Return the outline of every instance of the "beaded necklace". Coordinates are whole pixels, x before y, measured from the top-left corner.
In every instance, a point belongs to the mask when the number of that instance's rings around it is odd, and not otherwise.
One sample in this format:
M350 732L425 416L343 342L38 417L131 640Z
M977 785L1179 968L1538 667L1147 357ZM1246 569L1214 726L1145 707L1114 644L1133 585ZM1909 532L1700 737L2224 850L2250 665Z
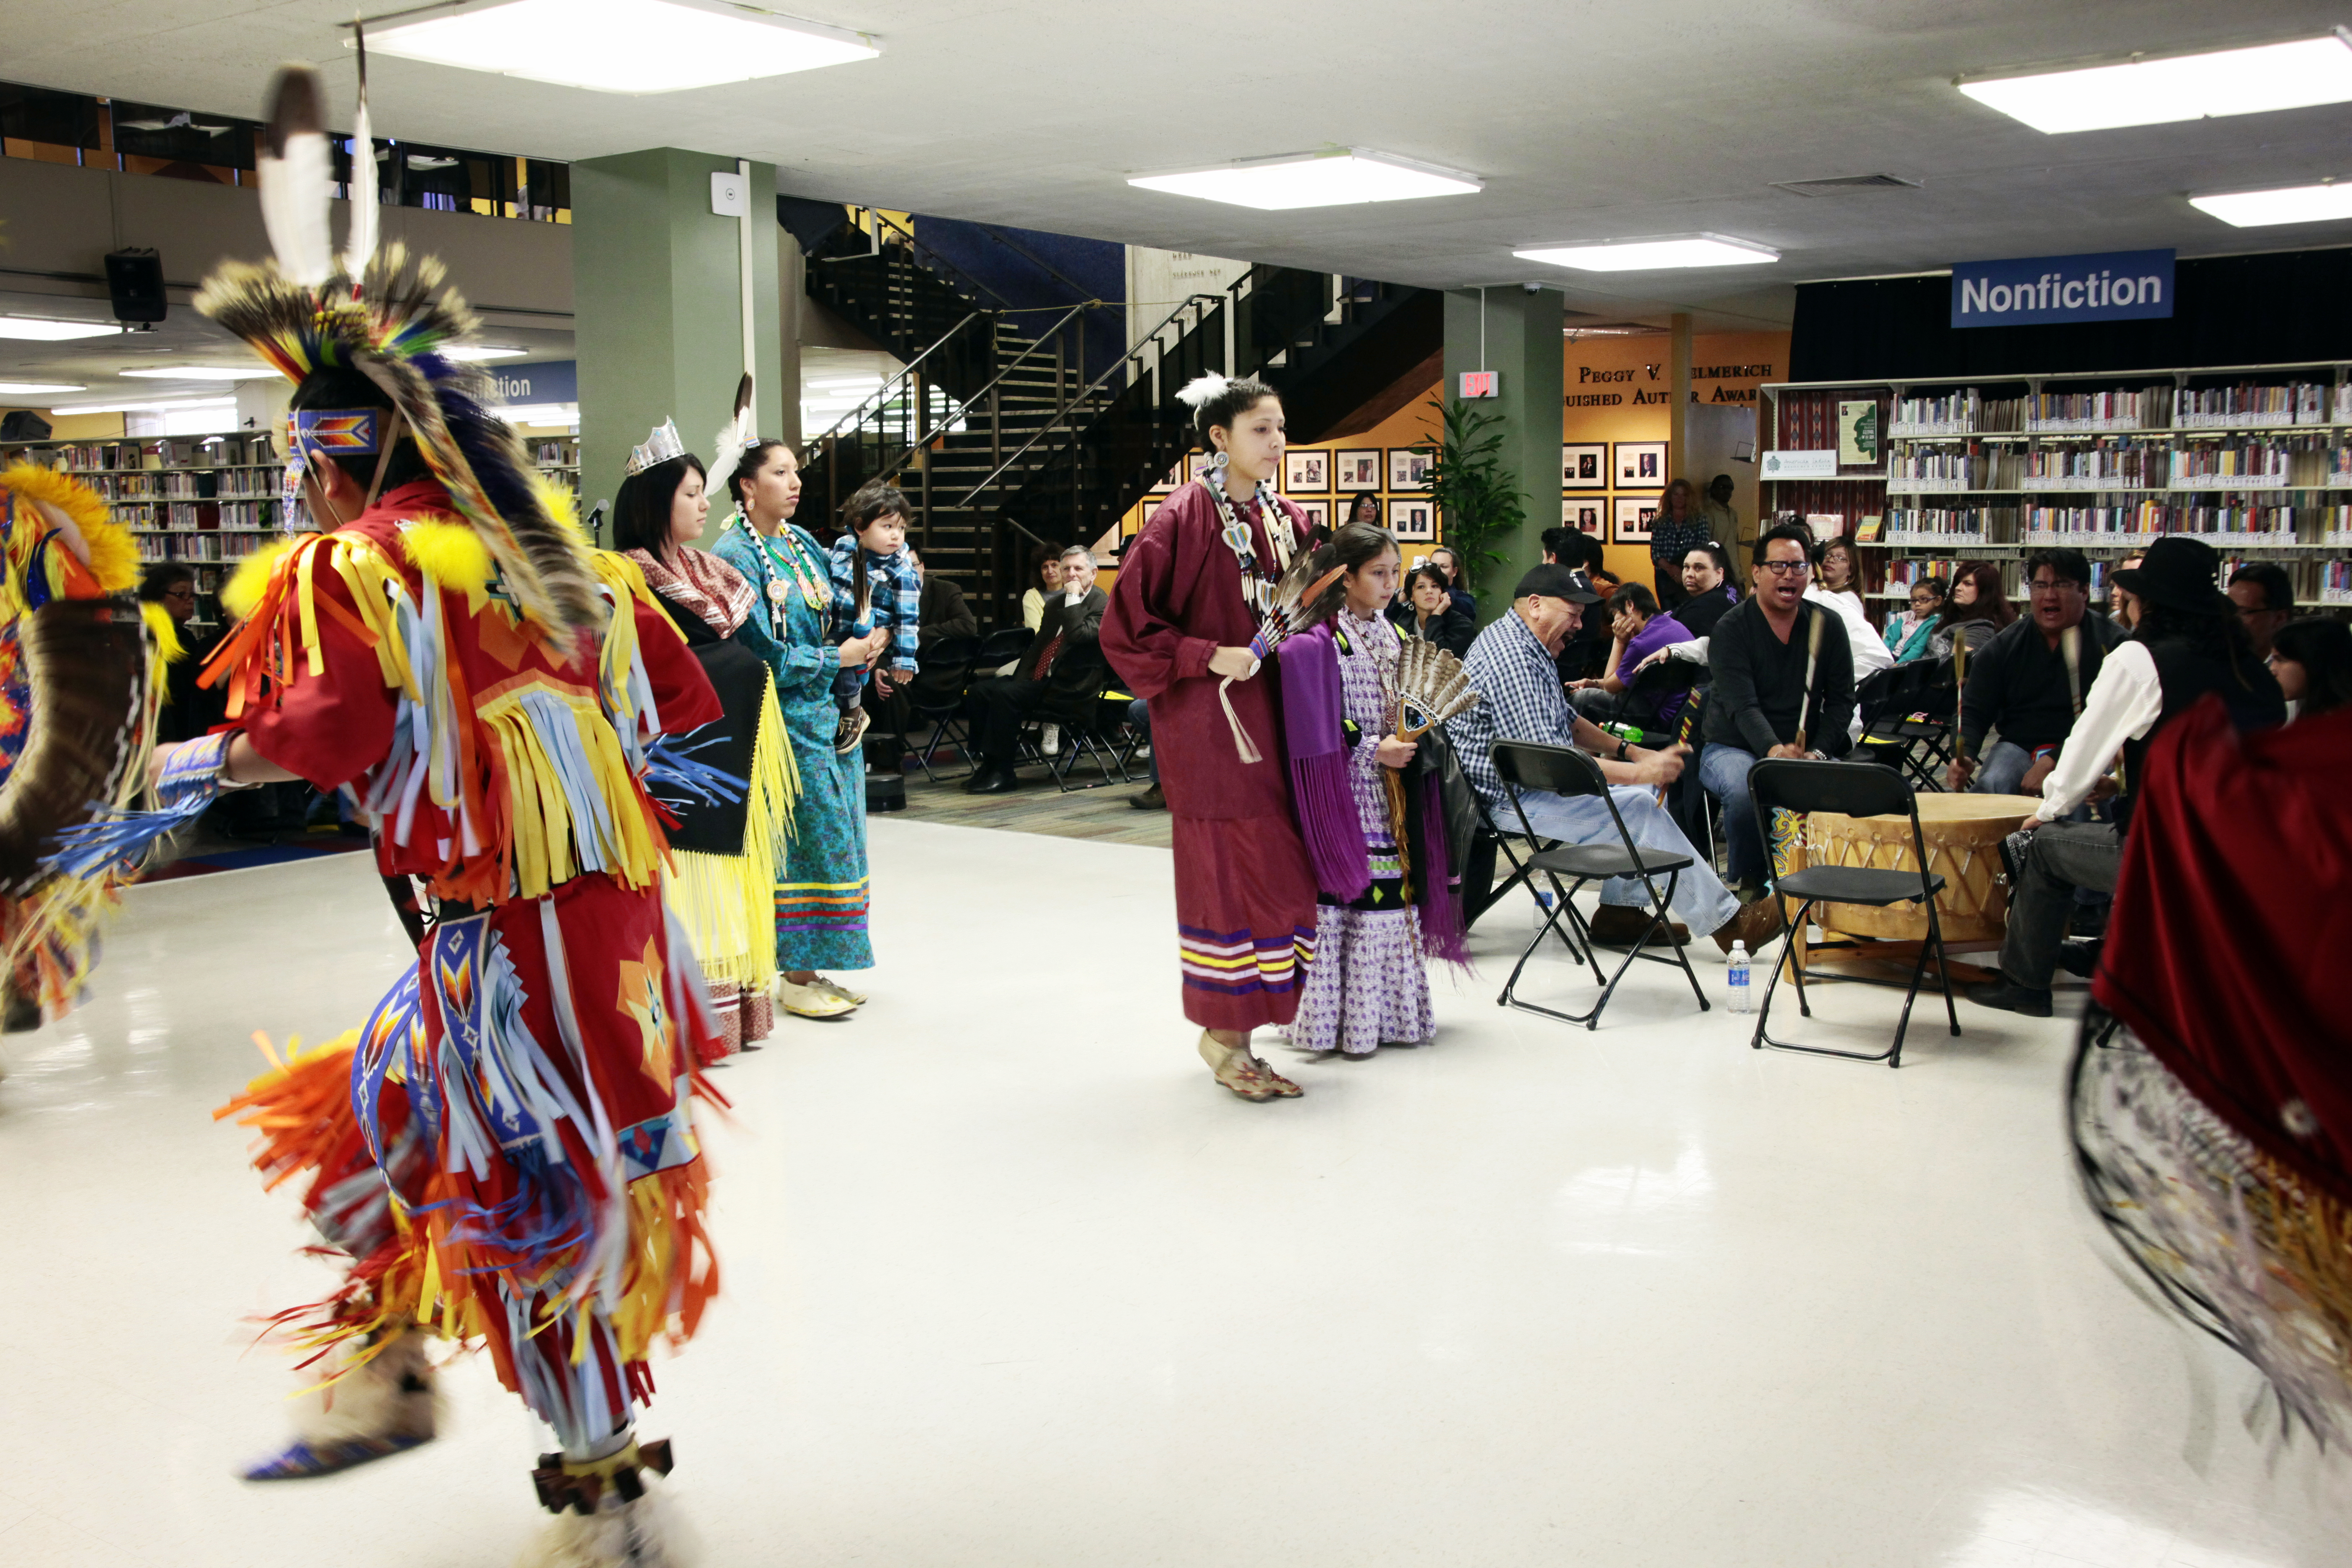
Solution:
M1281 511L1267 483L1260 481L1255 496L1265 521L1265 532L1275 558L1271 573L1265 571L1256 557L1250 526L1222 485L1222 470L1213 470L1199 481L1213 497L1220 514L1222 537L1240 566L1244 595L1261 626L1272 614L1275 592L1291 560L1291 545L1286 515Z
M798 585L803 601L813 610L823 613L831 607L830 576L804 560L804 551L796 533L782 524L773 535L763 534L740 513L736 519L755 540L763 565L762 575L774 628L781 635L788 619L784 607L793 585ZM791 575L791 585L774 574L780 570Z

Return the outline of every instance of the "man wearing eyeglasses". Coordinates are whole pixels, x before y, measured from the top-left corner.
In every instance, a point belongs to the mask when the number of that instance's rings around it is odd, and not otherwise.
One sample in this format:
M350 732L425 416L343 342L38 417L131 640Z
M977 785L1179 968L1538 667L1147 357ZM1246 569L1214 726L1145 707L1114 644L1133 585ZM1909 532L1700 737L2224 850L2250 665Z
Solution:
M2258 658L2268 659L2277 633L2294 617L2294 595L2291 580L2281 567L2272 563L2257 563L2239 568L2229 578L2227 591Z
M1948 788L2000 795L2036 794L2053 770L2108 651L2124 640L2125 633L2105 616L2089 615L2090 570L2085 557L2076 549L2054 548L2033 551L2025 561L2031 611L1998 633L1969 658L1960 719L1962 748L1948 768ZM1984 739L1995 731L2000 738L1988 748Z
M1854 702L1852 653L1844 624L1833 607L1804 598L1811 574L1811 534L1803 526L1780 523L1760 535L1753 595L1720 616L1709 641L1712 693L1704 708L1699 773L1702 786L1721 804L1731 887L1743 900L1756 896L1765 884L1766 860L1748 788L1748 774L1759 757L1836 757L1846 752Z

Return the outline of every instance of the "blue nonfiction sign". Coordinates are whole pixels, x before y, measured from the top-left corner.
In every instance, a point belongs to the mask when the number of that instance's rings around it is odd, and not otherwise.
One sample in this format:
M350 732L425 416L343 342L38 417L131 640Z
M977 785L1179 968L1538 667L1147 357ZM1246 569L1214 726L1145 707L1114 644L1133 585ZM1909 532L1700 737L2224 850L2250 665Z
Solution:
M1954 265L1951 277L1950 325L1955 328L2085 322L2171 317L2173 313L2175 252L2170 249L1979 261Z
M499 405L519 405L577 403L577 374L575 360L488 367L493 382L493 396Z

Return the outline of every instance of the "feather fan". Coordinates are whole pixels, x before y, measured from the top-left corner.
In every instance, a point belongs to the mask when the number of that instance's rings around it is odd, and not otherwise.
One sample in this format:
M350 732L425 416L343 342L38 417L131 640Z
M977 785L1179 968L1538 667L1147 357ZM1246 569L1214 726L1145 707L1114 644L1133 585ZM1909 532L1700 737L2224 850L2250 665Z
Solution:
M1397 700L1395 731L1401 739L1414 740L1436 725L1475 707L1480 700L1458 658L1437 644L1418 638L1404 640L1397 669Z
M142 619L135 605L127 598L56 599L17 623L36 703L26 747L0 789L0 894L23 898L49 875L44 860L57 849L60 832L89 822L121 795L126 776L145 761L141 725L146 708L147 665Z
M298 285L314 289L327 282L335 264L328 219L332 157L324 130L322 88L318 73L309 66L282 67L272 84L264 145L257 159L261 208L268 234L285 276Z

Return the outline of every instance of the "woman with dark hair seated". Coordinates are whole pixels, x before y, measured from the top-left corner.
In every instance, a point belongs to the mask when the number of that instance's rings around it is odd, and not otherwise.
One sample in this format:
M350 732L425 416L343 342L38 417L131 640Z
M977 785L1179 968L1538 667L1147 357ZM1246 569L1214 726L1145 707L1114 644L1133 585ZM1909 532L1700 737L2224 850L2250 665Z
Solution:
M2297 721L2352 707L2352 629L2340 621L2316 616L2290 622L2276 634L2268 662L2285 699L2295 705L2294 715Z
M1674 608L1674 617L1695 637L1709 637L1716 622L1739 600L1738 588L1728 551L1721 542L1712 540L1690 548L1683 557L1680 574L1685 597Z
M1452 547L1441 545L1430 551L1426 559L1429 564L1435 566L1444 574L1452 598L1456 608L1475 623L1477 612L1475 595L1465 585L1464 567L1457 552Z
M1340 519L1339 527L1354 522L1371 527L1382 526L1381 498L1376 492L1370 490L1360 490L1351 495L1349 500L1346 514Z
M1413 569L1404 579L1402 593L1388 606L1387 616L1406 637L1435 642L1458 658L1465 655L1477 632L1473 621L1454 604L1444 571L1427 564Z
M2000 630L2017 617L2001 589L2000 569L1988 562L1965 563L1955 573L1941 610L1939 623L1931 634L1927 658L1939 661L1951 658L1954 643L1963 643L1971 653L1984 646Z

